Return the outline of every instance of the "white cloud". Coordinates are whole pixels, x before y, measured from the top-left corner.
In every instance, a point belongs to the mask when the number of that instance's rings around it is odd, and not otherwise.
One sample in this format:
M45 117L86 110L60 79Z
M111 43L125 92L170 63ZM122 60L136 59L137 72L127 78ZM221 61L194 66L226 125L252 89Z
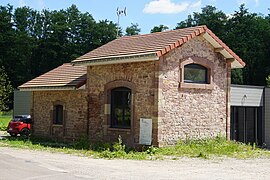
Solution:
M175 3L171 1L173 0L154 0L145 5L145 6L143 10L144 13L153 14L158 14L156 13L165 14L174 14L178 13L192 9L196 8L201 7L201 0L199 0L195 2L185 1L187 2Z

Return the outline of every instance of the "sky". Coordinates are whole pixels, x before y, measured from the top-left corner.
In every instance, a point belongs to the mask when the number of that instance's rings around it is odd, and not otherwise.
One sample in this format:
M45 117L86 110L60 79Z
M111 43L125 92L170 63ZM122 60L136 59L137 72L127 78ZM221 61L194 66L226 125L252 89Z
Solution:
M116 23L119 20L116 12L117 8L122 11L126 7L126 15L120 15L120 26L123 30L132 23L138 23L139 27L141 30L141 34L149 33L152 28L161 24L165 25L172 29L177 25L177 23L186 19L188 15L194 12L200 12L202 7L209 5L213 5L218 9L229 15L239 10L240 4L244 3L250 12L255 13L259 13L266 15L270 13L269 9L270 5L269 0L0 0L0 5L5 5L9 4L15 7L28 6L36 10L40 10L44 9L55 10L65 9L69 7L73 4L75 4L81 12L89 12L93 16L96 21L107 19Z

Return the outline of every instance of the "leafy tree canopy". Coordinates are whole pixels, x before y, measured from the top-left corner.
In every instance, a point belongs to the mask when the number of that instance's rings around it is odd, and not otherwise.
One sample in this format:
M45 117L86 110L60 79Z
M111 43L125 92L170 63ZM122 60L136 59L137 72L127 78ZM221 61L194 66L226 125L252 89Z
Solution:
M136 23L137 24L131 23L131 26L127 27L126 30L126 34L127 36L138 35L140 33L141 29L140 29L138 24Z
M163 25L158 25L160 26L154 26L153 29L151 29L150 33L160 32L165 31L169 29L167 26Z
M12 101L11 100L12 92L13 90L11 84L7 75L5 71L4 67L0 67L0 111L4 111L8 109Z

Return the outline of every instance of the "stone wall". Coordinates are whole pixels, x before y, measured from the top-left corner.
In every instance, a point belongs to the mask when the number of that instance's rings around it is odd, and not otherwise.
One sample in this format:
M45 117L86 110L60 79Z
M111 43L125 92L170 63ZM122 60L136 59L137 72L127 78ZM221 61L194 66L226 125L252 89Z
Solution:
M139 144L140 122L140 118L151 118L153 122L152 144L160 146L171 144L175 144L179 139L211 137L220 134L225 136L226 130L226 114L227 101L226 96L228 84L227 81L227 64L223 57L214 51L213 47L203 37L197 37L190 40L180 47L173 50L167 54L158 61L129 63L109 65L89 66L87 69L87 90L67 91L42 91L33 93L33 103L34 135L52 137L64 140L71 140L76 139L87 134L87 126L89 123L89 141L115 142L120 134L124 143L134 147ZM131 129L110 128L110 89L117 87L124 87L131 88L132 94L132 100ZM182 69L186 59L191 57L211 68L211 82L208 86L196 85L191 85L183 82ZM56 125L52 125L52 115L53 105L58 102L63 104L65 112L65 122L63 126ZM89 114L86 111L88 106Z
M94 66L88 67L88 91L90 99L89 109L90 111L89 118L90 116L90 140L97 140L111 142L116 142L119 135L120 135L125 143L131 146L136 146L139 142L140 117L149 118L153 119L153 144L157 144L157 93L158 79L156 78L158 74L156 62L152 61L153 62L144 62L120 64ZM131 129L126 129L110 128L110 112L107 112L110 106L109 101L109 88L121 87L122 86L126 86L132 90L132 112Z
M86 136L87 130L87 109L86 90L77 90L71 91L67 90L63 91L37 91L33 92L33 99L32 114L34 123L33 126L33 133L35 136L50 137L54 139L72 141L80 138ZM63 105L64 113L64 121L63 125L53 125L53 105L59 103Z
M190 40L179 48L173 50L160 60L159 85L159 102L158 107L159 111L158 128L158 140L160 146L176 143L179 139L194 138L201 138L215 136L219 134L225 135L226 131L226 101L227 81L226 77L227 73L227 69L226 62L222 56L214 52L214 48L202 37L197 37ZM189 57L193 57L207 59L211 65L213 64L211 84L206 89L201 86L191 85L181 87L181 76L181 69L180 69L182 61Z

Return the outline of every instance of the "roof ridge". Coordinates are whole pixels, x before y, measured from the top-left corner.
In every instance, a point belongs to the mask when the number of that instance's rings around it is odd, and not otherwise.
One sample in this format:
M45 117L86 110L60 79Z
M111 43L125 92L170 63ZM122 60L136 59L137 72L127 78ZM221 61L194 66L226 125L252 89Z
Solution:
M204 28L207 26L205 25L201 25L199 26L195 26L183 28L169 30L160 32L149 33L145 34L141 34L129 36L123 36L115 40L125 39L134 38L142 37L143 36L151 36L159 34L163 34L173 32L181 31L189 29L193 29Z

